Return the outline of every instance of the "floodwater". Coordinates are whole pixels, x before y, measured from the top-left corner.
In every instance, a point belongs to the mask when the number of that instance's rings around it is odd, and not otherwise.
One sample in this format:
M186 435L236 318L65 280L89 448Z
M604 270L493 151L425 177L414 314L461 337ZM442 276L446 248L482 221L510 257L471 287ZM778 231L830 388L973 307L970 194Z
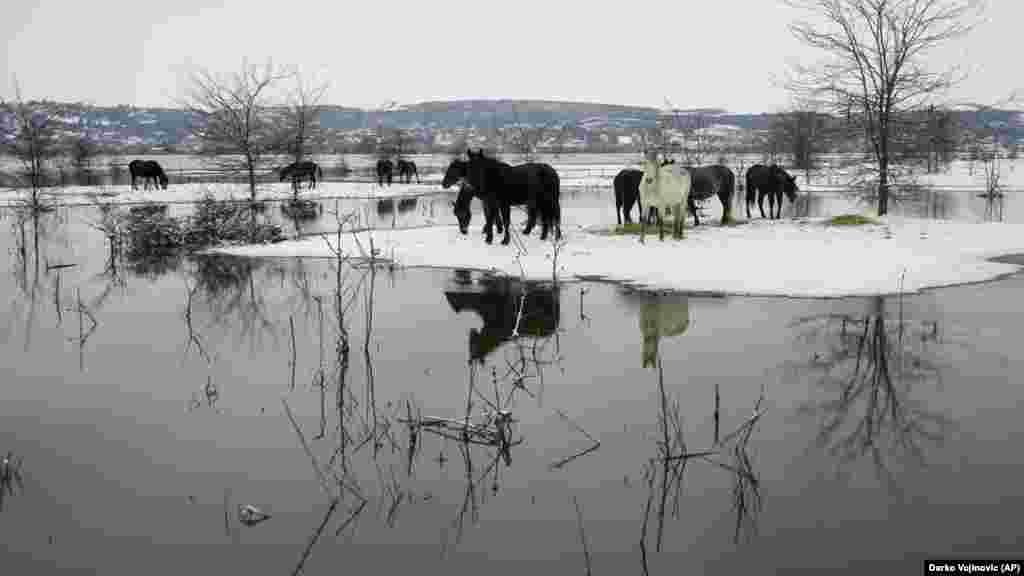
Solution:
M341 570L382 573L513 574L527 567L538 574L593 573L690 573L730 574L751 570L865 568L882 573L918 572L924 557L1019 555L1024 426L1021 419L1024 324L1016 317L1023 277L896 298L817 300L654 294L605 283L526 284L463 270L392 270L319 260L255 260L205 256L157 265L110 264L93 208L62 208L34 222L0 210L0 238L10 271L0 277L0 457L0 565L5 573L199 574L326 574ZM381 227L454 222L444 196L389 211L367 202L361 209ZM927 217L985 219L986 201L964 193L938 193L895 209ZM568 190L563 215L581 227L615 222L610 189ZM834 213L846 199L818 194L784 211L786 216ZM251 526L240 520L239 507L250 504L271 517ZM301 229L304 234L330 230L334 218L324 214ZM1011 194L1002 201L1004 221L1023 218ZM711 202L706 216L712 226L720 211Z

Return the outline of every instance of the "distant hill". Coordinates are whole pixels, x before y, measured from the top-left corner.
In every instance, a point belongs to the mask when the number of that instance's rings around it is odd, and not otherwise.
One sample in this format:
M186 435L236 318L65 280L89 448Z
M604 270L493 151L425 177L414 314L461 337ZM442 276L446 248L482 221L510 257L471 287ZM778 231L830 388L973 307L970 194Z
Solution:
M598 103L500 99L483 100L430 101L383 110L370 110L332 105L325 107L320 117L322 127L338 134L365 134L380 127L410 129L422 132L442 132L472 129L478 131L497 130L516 125L563 125L573 128L577 134L598 131L626 132L655 126L661 110L655 108ZM60 118L62 132L69 136L85 134L102 146L153 149L176 147L189 144L189 116L184 110L168 108L141 108L130 106L102 107L71 103L43 102L38 104ZM711 123L752 131L767 130L770 126L775 114L736 114L720 109L676 110L681 118L701 113ZM1024 123L1019 112L996 110L979 114L961 111L962 125L973 126L1003 122L1017 140L1024 139ZM10 125L11 119L7 113L0 111L0 122Z

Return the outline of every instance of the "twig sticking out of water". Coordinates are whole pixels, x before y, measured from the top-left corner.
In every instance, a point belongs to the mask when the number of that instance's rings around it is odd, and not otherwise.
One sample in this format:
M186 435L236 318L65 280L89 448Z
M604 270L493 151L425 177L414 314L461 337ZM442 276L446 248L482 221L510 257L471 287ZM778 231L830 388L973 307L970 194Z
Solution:
M296 576L301 573L305 563L310 555L314 546L322 534L339 503L339 499L333 498L319 526L311 537L298 563L292 573L292 576Z
M720 417L720 405L719 384L715 384L714 409L714 444L719 445Z
M591 567L591 561L586 539L583 521L580 507L577 500L576 496L573 496L573 502L575 507L581 541L583 549L587 576L590 576L592 572Z
M315 457L293 415L286 398L282 397L281 400L287 416L295 431L305 452L310 459L314 470L318 478L325 493L333 500L338 498L319 463L318 459Z
M335 532L335 536L340 535L353 521L359 517L365 507L368 503L369 500L363 499L349 516L339 527Z
M0 462L0 512L3 512L3 504L5 496L11 497L15 495L15 490L24 491L24 484L21 470L23 461L20 457L16 459L12 452L8 452Z
M205 349L199 336L194 329L192 319L192 301L195 293L198 288L198 284L194 287L190 287L187 280L185 280L186 292L186 306L184 312L184 318L187 331L187 336L185 349L183 355L183 361L185 354L186 356L194 343L201 357L209 364L210 358Z
M296 370L297 361L296 360L296 342L295 333L294 316L290 314L289 319L290 341L290 358L289 362L290 376L290 389L294 390L295 386Z

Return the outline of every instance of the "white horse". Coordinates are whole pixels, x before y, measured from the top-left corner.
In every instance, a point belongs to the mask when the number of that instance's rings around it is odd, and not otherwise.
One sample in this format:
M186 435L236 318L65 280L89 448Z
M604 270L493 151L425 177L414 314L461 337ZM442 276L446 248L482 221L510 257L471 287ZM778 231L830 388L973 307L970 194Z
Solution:
M664 239L662 220L666 210L670 208L673 219L673 237L683 239L686 216L686 208L691 187L691 178L689 172L678 164L659 165L656 158L647 155L643 167L643 177L639 186L639 194L642 206L656 210L660 241ZM644 240L647 218L641 214L641 244Z

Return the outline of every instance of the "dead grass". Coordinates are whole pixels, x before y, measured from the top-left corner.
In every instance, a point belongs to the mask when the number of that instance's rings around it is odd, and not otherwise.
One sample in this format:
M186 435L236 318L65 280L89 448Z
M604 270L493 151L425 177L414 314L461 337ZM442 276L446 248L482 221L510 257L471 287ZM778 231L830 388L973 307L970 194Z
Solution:
M830 218L826 223L827 225L834 226L849 226L872 225L879 224L879 222L869 217L856 214L845 214Z

